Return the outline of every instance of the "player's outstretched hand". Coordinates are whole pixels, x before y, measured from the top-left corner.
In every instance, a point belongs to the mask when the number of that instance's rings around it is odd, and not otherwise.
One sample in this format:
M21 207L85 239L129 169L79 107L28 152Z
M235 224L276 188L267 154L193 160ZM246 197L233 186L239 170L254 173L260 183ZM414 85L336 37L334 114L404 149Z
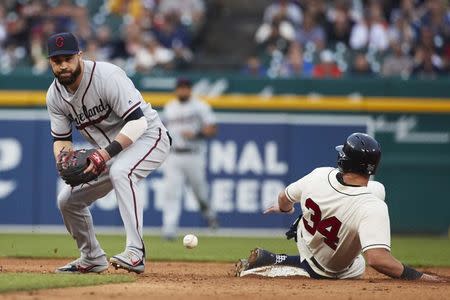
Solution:
M289 211L284 211L280 210L279 205L274 205L266 209L263 213L263 214L278 213L284 213L291 214L295 212L295 208L293 206L292 209Z
M444 278L436 275L426 274L424 273L419 280L421 281L432 282L439 282L444 283L448 281Z

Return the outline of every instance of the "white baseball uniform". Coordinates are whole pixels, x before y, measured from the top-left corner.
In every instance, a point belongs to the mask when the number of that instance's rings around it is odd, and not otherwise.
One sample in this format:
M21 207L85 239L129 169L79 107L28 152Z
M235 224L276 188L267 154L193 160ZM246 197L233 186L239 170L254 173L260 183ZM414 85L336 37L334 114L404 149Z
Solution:
M390 225L387 206L384 201L384 188L381 183L371 183L366 187L361 187L345 185L339 178L339 170L327 167L317 169L287 187L285 191L286 195L291 201L300 203L303 214L298 226L297 236L298 240L297 244L301 259L306 259L308 263L317 274L327 277L344 279L345 278L357 278L364 274L365 263L361 253L373 248L384 248L390 251Z
M206 143L205 139L201 137L194 139L187 139L183 137L183 132L198 133L204 126L216 124L216 120L212 110L208 104L193 97L184 102L175 99L167 103L163 111L163 121L169 130L173 140L172 151L164 166L165 196L167 203L164 207L163 212L163 234L167 237L174 237L177 229L181 212L182 201L182 193L186 181L188 183L195 195L203 214L207 218L215 218L215 214L210 208L208 201L208 183L206 177Z
M160 120L156 111L147 103L143 99L140 93L122 69L112 64L104 62L95 62L83 60L84 68L81 82L76 92L72 94L55 79L49 88L46 99L51 122L51 134L56 138L66 138L72 135L72 124L95 148L104 148L112 142L126 122L124 120L135 110L140 107L148 123L148 127L144 134L133 143L108 162L108 170L100 176L97 180L85 185L72 188L67 184L58 196L58 206L62 214L65 225L76 241L82 257L95 258L105 254L95 236L92 219L88 206L114 189L120 212L126 233L126 248L132 247L144 252L143 233L143 204L136 186L139 181L147 176L162 164L170 150L170 143L167 131Z

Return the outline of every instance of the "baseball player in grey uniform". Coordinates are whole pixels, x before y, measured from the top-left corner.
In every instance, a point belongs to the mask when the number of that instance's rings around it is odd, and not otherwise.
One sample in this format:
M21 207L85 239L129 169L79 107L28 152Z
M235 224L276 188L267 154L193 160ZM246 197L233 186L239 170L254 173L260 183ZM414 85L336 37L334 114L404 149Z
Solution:
M56 270L56 272L71 273L90 272L99 273L108 269L108 260L95 235L92 218L88 206L114 189L126 235L125 251L110 258L110 263L117 268L121 268L138 273L145 272L145 248L143 240L143 204L137 186L138 182L160 166L170 152L170 138L156 111L146 102L122 69L109 63L83 60L76 37L70 33L58 33L48 39L48 57L55 79L49 88L46 99L51 123L51 133L54 139L53 147L55 159L62 150L72 149L72 125L76 128L91 145L96 148L108 167L106 171L100 174L97 180L84 185L73 187L66 185L58 196L57 202L67 229L75 240L81 253L80 258ZM84 172L96 171L92 161Z
M236 266L236 276L259 275L272 277L300 275L318 279L350 279L359 278L364 274L365 268L364 256L368 264L381 273L394 278L409 280L440 281L439 277L423 273L403 264L391 255L389 214L384 198L384 187L380 182L369 181L369 177L375 173L381 157L381 148L377 141L369 135L361 133L354 133L348 137L345 144L336 147L338 154L338 169L329 167L318 168L289 186L279 194L278 203L267 209L264 213L293 213L295 203L300 203L303 214L295 224L295 237L300 255L275 254L263 249L257 248L252 251L249 258L240 260Z
M208 184L206 178L206 139L214 136L217 131L216 120L211 108L208 104L192 96L192 81L181 77L177 82L175 91L176 99L168 102L163 111L163 121L171 133L173 140L172 152L164 165L165 191L166 204L163 210L163 236L167 239L171 240L175 238L181 210L182 191L185 183L189 184L198 202L202 214L207 221L210 227L215 228L218 224L215 213L211 210L208 199Z

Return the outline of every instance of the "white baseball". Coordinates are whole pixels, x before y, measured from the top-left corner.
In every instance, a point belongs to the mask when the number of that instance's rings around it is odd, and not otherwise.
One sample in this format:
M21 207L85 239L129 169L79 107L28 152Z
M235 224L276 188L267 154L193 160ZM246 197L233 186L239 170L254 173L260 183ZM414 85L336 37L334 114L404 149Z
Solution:
M191 234L187 234L183 239L183 244L186 248L191 249L195 248L198 244L198 239L195 235Z

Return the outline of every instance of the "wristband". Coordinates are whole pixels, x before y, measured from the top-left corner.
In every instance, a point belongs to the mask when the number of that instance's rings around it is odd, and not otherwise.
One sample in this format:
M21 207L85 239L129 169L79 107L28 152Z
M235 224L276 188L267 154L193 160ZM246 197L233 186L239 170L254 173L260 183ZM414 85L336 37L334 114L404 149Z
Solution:
M416 270L403 264L404 268L404 269L400 277L400 279L409 280L416 280L420 278L423 274L423 273Z
M118 154L119 153L123 150L123 148L121 144L115 140L109 144L105 149L108 153L111 158Z

